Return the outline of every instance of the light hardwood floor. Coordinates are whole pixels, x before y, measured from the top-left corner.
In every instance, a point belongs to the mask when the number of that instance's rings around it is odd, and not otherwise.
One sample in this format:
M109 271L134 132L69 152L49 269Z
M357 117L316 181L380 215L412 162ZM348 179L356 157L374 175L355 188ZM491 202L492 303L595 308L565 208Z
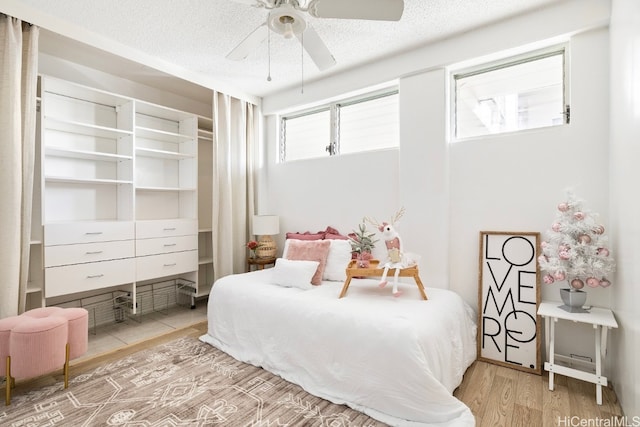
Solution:
M554 391L548 390L548 374L536 375L476 360L465 373L463 382L453 395L469 406L475 417L477 426L524 426L528 427L539 426L555 426L566 427L578 425L614 425L613 418L623 416L622 411L612 388L603 387L603 405L597 405L595 395L596 385L560 375L554 375ZM605 421L596 424L597 420L609 420L610 424Z
M585 424L592 420L611 420L622 415L622 410L612 389L607 387L603 388L603 405L597 405L595 399L595 385L556 374L555 391L548 391L548 377L546 373L539 376L476 360L466 372L462 384L453 394L468 406L476 417L476 426L527 426L549 426L568 427L574 425L617 425L612 422L608 424L593 424ZM70 375L74 376L93 369L102 364L117 360L128 354L153 347L159 344L184 336L199 337L207 331L207 321L202 321L94 356L72 364ZM62 373L17 383L14 394L23 393L30 389L54 383L62 380Z

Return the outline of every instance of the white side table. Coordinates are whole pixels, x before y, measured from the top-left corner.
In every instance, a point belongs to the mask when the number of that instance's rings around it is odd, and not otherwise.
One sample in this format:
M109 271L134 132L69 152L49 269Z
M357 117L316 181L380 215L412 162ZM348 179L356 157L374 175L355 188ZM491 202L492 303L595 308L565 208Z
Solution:
M587 313L572 313L560 308L562 303L558 302L542 301L539 306L537 314L545 319L546 347L546 357L548 361L544 365L544 369L549 372L549 390L554 390L554 374L556 373L596 384L596 400L598 405L602 405L602 385L607 386L607 378L602 375L602 359L606 354L606 347L607 333L610 328L617 328L618 325L611 310L604 308L592 307ZM595 363L589 363L595 366L595 374L574 368L561 365L555 363L556 358L561 359L567 359L566 356L555 354L555 324L559 319L591 324L595 331Z

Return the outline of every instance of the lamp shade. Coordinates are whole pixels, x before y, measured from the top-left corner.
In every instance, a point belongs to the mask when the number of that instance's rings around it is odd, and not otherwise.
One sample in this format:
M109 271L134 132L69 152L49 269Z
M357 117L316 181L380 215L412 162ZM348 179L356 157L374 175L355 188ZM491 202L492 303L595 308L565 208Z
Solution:
M276 215L254 215L252 223L253 233L256 235L263 235L267 236L279 234L279 217Z

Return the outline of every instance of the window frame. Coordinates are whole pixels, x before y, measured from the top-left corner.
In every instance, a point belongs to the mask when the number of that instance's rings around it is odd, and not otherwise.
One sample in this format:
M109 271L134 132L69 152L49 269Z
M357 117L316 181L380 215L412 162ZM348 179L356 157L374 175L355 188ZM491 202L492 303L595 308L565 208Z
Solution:
M278 140L279 148L279 161L282 163L303 160L323 159L329 157L341 155L340 150L340 108L371 101L389 96L399 95L399 86L395 85L378 90L368 92L355 96L342 98L334 101L318 105L314 107L281 115L279 118L279 136ZM302 159L286 160L286 121L289 120L329 110L330 114L329 127L330 125L330 139L325 147L325 151L329 154L327 156L315 157L311 157ZM350 154L355 154L379 150L379 148L368 150L364 150L347 153ZM399 148L399 135L398 137L398 146L383 149ZM399 96L398 97L398 106L399 104ZM400 121L399 115L397 120Z
M570 48L569 41L539 49L529 50L523 53L485 61L477 61L474 65L460 66L452 66L449 70L450 92L449 124L450 142L459 142L487 138L524 132L536 131L570 124L570 59ZM562 110L561 114L563 118L562 123L550 126L526 128L509 131L464 137L457 137L457 99L456 84L458 79L490 72L551 57L561 54L563 67L562 73L563 89Z

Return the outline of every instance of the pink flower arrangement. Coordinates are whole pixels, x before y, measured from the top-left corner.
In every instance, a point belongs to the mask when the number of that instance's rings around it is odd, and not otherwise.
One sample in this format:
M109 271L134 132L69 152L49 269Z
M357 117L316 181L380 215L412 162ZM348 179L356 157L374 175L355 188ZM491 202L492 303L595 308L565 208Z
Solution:
M260 246L260 245L257 241L253 240L249 240L251 241L247 242L246 247L250 250L252 259L253 258L255 258L256 254L256 248L257 250Z

